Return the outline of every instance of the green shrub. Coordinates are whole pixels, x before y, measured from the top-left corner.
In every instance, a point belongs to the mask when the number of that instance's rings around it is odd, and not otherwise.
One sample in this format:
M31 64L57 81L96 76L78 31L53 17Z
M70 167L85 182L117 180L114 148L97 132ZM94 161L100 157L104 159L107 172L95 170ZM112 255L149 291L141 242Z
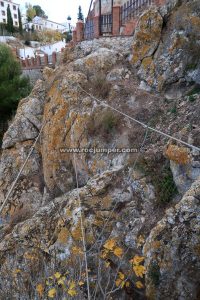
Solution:
M109 137L116 129L120 120L113 112L109 111L103 111L103 112L96 114L91 118L87 125L88 134L91 135L99 135L105 138Z
M25 77L21 76L22 72L19 62L15 58L10 48L4 44L0 44L0 110L1 120L6 120L16 110L18 103L21 98L25 97L29 94L30 90L30 85L29 80Z
M176 114L177 114L177 108L175 104L174 106L170 111L171 113Z
M113 130L117 125L117 120L116 115L110 112L107 112L103 117L102 122L103 130L108 133L112 132Z
M178 192L177 188L173 179L173 175L171 171L170 166L168 161L166 161L164 157L159 158L161 159L153 158L151 160L141 159L138 163L138 168L142 170L145 175L145 176L149 177L149 179L154 187L155 190L156 202L157 205L165 205L170 202L173 198Z
M152 262L149 268L148 275L150 279L154 285L154 286L158 286L160 281L160 270L159 266L157 262Z
M109 95L109 93L111 88L111 84L106 80L106 76L102 73L100 73L89 79L89 80L85 87L88 91L89 89L91 93L98 98L106 99Z
M189 96L189 101L192 102L194 102L196 100L194 96L192 95Z
M196 94L200 94L200 85L197 85L193 87L187 94L188 96L192 96Z

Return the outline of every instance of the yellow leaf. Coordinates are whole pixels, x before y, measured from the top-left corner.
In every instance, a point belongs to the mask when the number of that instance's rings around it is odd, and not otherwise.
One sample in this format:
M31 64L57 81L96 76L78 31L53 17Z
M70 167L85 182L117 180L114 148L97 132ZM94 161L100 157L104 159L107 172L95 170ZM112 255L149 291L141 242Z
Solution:
M70 290L75 288L76 286L74 281L73 281L69 284L69 288Z
M142 289L144 287L141 281L137 281L135 284L138 289Z
M140 235L137 240L137 247L138 247L142 246L145 242L144 236L142 235Z
M126 287L130 287L130 282L128 280L125 285Z
M122 281L119 277L115 282L116 286L119 287L121 285Z
M15 269L14 273L17 274L23 272L19 269Z
M143 278L143 277L146 272L146 270L144 266L140 265L136 266L133 266L133 269L137 277L139 277Z
M38 284L36 287L36 289L40 297L42 297L44 292L44 286L42 284Z
M47 286L49 286L53 284L47 280L45 281L47 282L45 282Z
M58 272L57 271L54 275L56 279L59 279L61 276L62 275Z
M64 275L69 275L69 271L66 271Z
M115 248L113 253L118 257L121 257L123 253L123 252L122 248L118 247Z
M72 250L73 254L77 254L75 255L79 254L83 254L83 253L82 249L76 246L75 246L71 248L73 249Z
M107 249L112 251L115 246L116 242L114 239L110 239L112 240L109 240L105 243L103 247Z
M102 251L100 257L104 259L106 258L109 252L109 251L105 249L105 250Z
M56 294L56 290L57 289L53 288L49 290L48 293L48 297L50 298L54 298Z
M137 255L134 256L134 257L130 262L137 266L138 265L142 262L144 261L144 257Z
M69 295L73 297L73 296L77 295L77 292L73 289L69 289L67 292Z
M79 281L78 284L80 286L84 285L84 282L83 281Z
M124 280L125 276L122 272L119 272L118 275L121 280Z
M106 269L107 268L110 266L110 262L105 262Z
M58 285L64 285L64 280L61 278L57 281Z
M125 284L125 281L119 278L115 281L116 286L119 287L123 288ZM121 272L121 274L122 274L122 273Z

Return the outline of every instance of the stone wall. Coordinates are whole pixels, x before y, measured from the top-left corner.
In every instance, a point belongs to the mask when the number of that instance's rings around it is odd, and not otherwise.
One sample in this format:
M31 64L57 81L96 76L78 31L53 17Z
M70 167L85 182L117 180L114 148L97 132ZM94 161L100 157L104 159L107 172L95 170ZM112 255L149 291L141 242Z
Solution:
M23 71L23 75L27 77L29 77L31 84L34 85L38 79L42 79L42 69L24 69Z

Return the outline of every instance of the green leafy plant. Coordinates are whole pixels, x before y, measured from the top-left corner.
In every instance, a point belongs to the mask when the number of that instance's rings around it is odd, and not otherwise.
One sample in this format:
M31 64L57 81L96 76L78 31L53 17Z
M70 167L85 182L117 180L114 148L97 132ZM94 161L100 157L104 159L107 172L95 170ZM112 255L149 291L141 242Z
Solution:
M160 268L158 264L156 263L158 262L152 262L149 268L148 275L152 282L155 286L158 286L160 281Z
M172 109L170 111L171 113L176 114L177 112L177 108L175 104Z
M97 135L97 134L105 138L107 138L114 132L118 125L120 120L117 117L113 112L109 111L103 111L102 113L98 113L98 116L95 114L90 120L87 125L88 134L91 135Z
M138 168L147 176L148 176L151 181L153 186L154 186L156 198L156 204L159 205L165 205L171 201L175 195L177 195L178 191L173 178L173 175L170 168L169 162L162 158L158 160L148 160L142 159L142 160L138 162Z
M8 3L7 10L7 29L9 33L13 33L14 31L13 20L10 8L10 6Z
M190 95L189 97L189 101L192 102L194 102L196 100L194 96L195 95Z
M200 86L198 85L195 86L189 91L187 95L190 96L192 96L196 94L200 94Z
M0 44L0 111L1 119L6 120L9 118L16 109L19 101L21 98L25 97L29 94L30 90L30 86L29 79L20 75L22 74L21 68L19 62L15 58L10 48L4 44Z

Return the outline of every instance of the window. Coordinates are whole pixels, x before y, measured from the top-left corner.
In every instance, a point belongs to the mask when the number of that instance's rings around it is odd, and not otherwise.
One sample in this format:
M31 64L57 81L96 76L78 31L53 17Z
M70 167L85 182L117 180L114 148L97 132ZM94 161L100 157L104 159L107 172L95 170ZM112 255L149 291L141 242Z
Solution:
M4 10L3 12L2 10L2 16L5 16L6 15Z
M14 14L14 18L17 19L17 14Z
M41 30L41 26L39 26L40 31Z
M1 1L1 6L4 7L4 3L2 2Z
M51 27L53 27L53 24L51 24Z
M15 26L18 26L18 22L15 21Z
M3 23L6 23L6 19L3 19Z
M58 24L57 27L58 29Z
M13 6L13 10L16 10L16 6L14 4Z

